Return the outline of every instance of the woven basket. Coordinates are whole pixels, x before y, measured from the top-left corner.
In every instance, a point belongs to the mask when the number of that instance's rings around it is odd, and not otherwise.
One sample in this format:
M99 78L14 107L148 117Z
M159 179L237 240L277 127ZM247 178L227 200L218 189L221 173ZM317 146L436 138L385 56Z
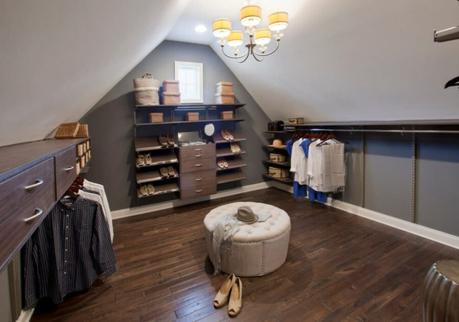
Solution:
M159 105L159 96L158 92L160 84L160 81L153 78L152 75L147 73L142 76L141 78L137 78L133 80L134 84L135 96L136 105Z
M56 132L55 137L56 139L60 139L75 138L77 135L80 127L80 123L76 122L72 122L74 123L64 123L59 126Z
M89 138L89 133L88 124L80 124L76 137L79 138Z

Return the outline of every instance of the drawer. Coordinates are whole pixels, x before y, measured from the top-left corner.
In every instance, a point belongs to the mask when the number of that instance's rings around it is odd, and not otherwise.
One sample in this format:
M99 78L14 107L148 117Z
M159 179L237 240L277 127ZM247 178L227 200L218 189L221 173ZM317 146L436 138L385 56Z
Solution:
M206 196L216 193L216 174L215 170L209 170L205 171L201 171L190 173L185 174L180 177L180 184L181 198L184 199Z
M181 159L180 164L180 172L181 174L199 171L208 170L214 170L215 172L216 166L216 161L215 156L214 158L194 159Z
M76 178L77 174L75 166L76 164L76 149L73 145L72 147L60 153L55 156L55 166L56 188L56 192L57 198L61 198Z
M209 158L215 158L216 153L215 150L215 144L204 144L206 145L188 146L180 147L179 151L180 163L181 161L190 159L193 160Z
M0 246L0 271L22 246L42 221L56 200L55 191L54 162L52 157L19 174L7 180L0 183Z

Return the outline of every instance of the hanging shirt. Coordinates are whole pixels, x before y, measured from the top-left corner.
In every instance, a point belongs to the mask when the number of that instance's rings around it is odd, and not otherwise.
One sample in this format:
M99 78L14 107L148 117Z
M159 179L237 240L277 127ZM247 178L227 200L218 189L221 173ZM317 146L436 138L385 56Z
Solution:
M307 171L307 159L303 149L301 145L306 139L299 139L293 143L292 148L291 163L290 172L294 172L294 181L298 182L301 186L307 184L307 178L308 180Z
M116 271L116 261L110 240L109 233L105 219L102 214L100 205L95 202L78 197L75 201L60 200L26 243L21 251L22 268L23 302L24 309L30 309L42 298L48 298L55 304L61 303L67 294L87 290L100 275L108 276Z
M113 221L111 212L107 197L105 191L104 186L87 180L88 179L84 179L83 183L83 187L90 191L95 192L100 195L102 199L102 203L101 203L106 220L109 228L112 243L114 236Z

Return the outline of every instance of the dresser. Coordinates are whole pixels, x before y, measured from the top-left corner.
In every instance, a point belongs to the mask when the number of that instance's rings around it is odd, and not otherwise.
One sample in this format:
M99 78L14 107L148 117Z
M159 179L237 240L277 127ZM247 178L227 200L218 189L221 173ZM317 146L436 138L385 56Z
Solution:
M207 196L216 193L217 189L216 170L216 151L215 144L211 143L207 144L199 145L182 146L179 148L180 170L180 192L181 199L190 199Z

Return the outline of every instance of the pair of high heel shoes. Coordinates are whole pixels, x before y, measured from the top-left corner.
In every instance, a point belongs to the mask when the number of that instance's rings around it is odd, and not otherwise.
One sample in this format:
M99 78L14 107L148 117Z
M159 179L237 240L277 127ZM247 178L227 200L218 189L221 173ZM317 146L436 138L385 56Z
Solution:
M154 194L155 193L155 189L153 185L151 184L144 184L146 185L141 185L139 189L138 190L138 196L139 198L144 197L150 196Z
M233 274L229 275L220 288L214 299L213 303L215 308L220 308L228 304L228 312L229 316L233 317L237 316L240 312L242 307L242 284L241 279Z
M176 174L175 169L171 166L167 167L161 167L159 171L161 177L164 178L172 178L176 176Z
M159 136L158 139L158 143L163 147L171 147L175 146L175 142L173 138L174 137L166 136Z
M229 130L221 130L221 135L223 139L227 141L231 141L234 140L234 136L232 134Z

